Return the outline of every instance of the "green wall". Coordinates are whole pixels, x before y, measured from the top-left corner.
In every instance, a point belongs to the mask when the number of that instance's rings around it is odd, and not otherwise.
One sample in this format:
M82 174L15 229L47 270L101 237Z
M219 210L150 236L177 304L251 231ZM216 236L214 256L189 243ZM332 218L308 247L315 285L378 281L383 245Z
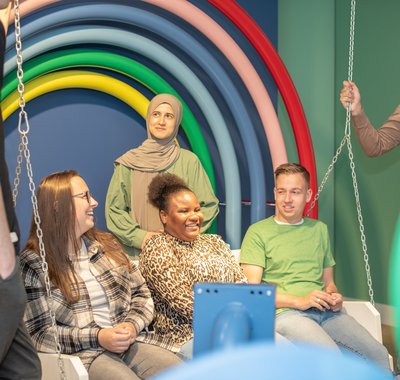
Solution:
M344 134L345 112L338 101L342 80L347 78L350 5L350 0L279 0L279 35L278 50L288 69L301 98L313 138L317 166L318 182L320 182ZM399 30L400 0L358 0L356 8L356 24L353 80L358 84L361 91L364 106L373 124L378 127L400 102L400 67ZM388 266L395 224L400 207L399 197L400 149L391 152L380 158L367 158L361 150L353 135L352 142L369 256L375 299L377 303L388 303L387 288ZM336 261L336 281L342 293L348 297L369 299L348 155L345 148L320 200L320 219L329 225ZM290 160L297 160L296 150L284 108L281 101L278 110L286 141L290 141L288 151Z
M377 127L381 124L400 102L400 69L399 28L400 0L364 0L357 3L356 12L356 28L353 78L360 88L364 107L372 123ZM400 180L400 149L395 150L379 158L368 158L361 150L354 135L352 139L358 177L371 270L375 299L379 303L388 303L388 293L387 288L390 253L395 225L400 208L399 196ZM335 248L338 266L337 281L346 291L349 296L363 298L368 297L358 230L357 216L352 195L352 186L348 168L344 162L337 167L335 186ZM340 91L342 78L347 76L348 45L349 1L337 0L336 5L336 93ZM344 113L337 101L336 108L336 143L343 133Z
M314 153L316 158L317 172L318 179L322 178L331 160L334 148L332 142L334 138L334 35L334 1L299 0L280 0L278 7L278 51L285 65L291 76L304 108L314 146ZM332 237L334 224L333 213L333 174L321 196L319 206L320 219L328 225ZM287 146L289 161L298 161L297 151L293 137L291 126L282 101L279 99L278 110L279 119Z

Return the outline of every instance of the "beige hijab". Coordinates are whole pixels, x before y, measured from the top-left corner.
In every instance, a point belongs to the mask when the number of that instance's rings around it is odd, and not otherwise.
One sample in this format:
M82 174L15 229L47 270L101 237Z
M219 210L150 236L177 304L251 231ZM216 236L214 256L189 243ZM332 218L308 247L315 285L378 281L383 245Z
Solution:
M180 149L175 140L182 117L182 104L175 96L168 94L159 94L152 99L147 110L146 122L147 132L147 138L142 145L127 152L116 160L115 162L136 170L147 172L158 172L166 169L174 163L178 159ZM175 119L175 124L173 132L168 138L162 140L154 138L151 134L149 128L150 116L157 107L165 102L173 108Z
M159 94L152 99L148 107L146 120L147 134L147 138L142 145L129 151L117 159L114 163L121 164L132 169L132 173L131 182L132 186L131 193L131 213L132 219L138 223L141 229L148 231L159 231L162 227L159 215L159 211L148 202L148 187L152 179L160 172L170 167L179 158L180 149L175 140L182 117L182 104L175 96L168 94ZM173 132L168 138L162 140L154 138L151 134L149 128L150 116L157 107L165 102L173 108L175 119L175 124Z

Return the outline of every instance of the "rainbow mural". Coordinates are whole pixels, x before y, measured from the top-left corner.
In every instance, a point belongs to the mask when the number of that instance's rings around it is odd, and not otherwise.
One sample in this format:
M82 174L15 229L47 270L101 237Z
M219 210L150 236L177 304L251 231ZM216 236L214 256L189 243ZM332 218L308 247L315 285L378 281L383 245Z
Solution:
M85 89L104 93L126 104L144 118L150 95L168 91L180 98L184 106L182 128L192 151L198 155L221 201L225 205L224 220L224 238L234 248L241 246L243 187L249 188L250 222L255 222L266 217L268 176L272 176L274 167L287 161L286 149L276 112L265 82L258 72L254 61L261 62L269 73L285 104L292 126L300 162L310 170L312 181L311 186L316 193L316 169L310 133L300 101L291 79L277 52L262 29L235 0L186 1L178 0L110 1L76 1L26 0L20 4L24 64L25 98L27 103L34 101L39 102L45 94L72 89ZM18 111L18 100L13 21L11 19L7 43L4 72L5 79L2 91L3 118L7 119ZM310 216L317 217L318 211L315 207ZM267 155L261 148L262 143L268 147ZM249 45L255 53L247 54ZM210 149L210 138L216 150ZM218 181L224 185L217 189Z

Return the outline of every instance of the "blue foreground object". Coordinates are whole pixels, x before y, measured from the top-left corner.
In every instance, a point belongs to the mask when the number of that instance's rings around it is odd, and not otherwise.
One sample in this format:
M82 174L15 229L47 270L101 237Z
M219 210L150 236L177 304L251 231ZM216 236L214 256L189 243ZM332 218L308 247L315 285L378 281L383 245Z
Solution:
M194 287L194 314L193 319L194 341L194 357L198 357L211 351L231 349L250 342L265 343L274 341L275 307L275 285L269 284L239 284L217 283L197 283Z
M156 380L214 380L222 380L226 379L233 380L259 379L284 380L292 379L301 380L336 380L340 379L363 380L386 380L393 379L392 375L370 362L350 353L343 353L319 346L303 345L292 346L286 345L262 344L250 344L230 350L217 352L202 356L182 366L168 371L153 379Z

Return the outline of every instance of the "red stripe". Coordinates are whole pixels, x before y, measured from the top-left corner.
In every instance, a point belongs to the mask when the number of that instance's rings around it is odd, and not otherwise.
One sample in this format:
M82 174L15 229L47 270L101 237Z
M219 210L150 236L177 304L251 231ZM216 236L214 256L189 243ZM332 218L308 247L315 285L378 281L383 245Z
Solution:
M310 172L310 187L316 195L317 187L317 180L315 160L310 132L303 108L296 90L288 72L274 47L265 34L255 21L250 17L248 13L233 0L208 0L208 2L214 6L233 22L235 26L239 28L256 50L261 57L271 74L276 84L284 102L290 119L296 143L300 163ZM313 218L318 218L318 201L309 216Z

